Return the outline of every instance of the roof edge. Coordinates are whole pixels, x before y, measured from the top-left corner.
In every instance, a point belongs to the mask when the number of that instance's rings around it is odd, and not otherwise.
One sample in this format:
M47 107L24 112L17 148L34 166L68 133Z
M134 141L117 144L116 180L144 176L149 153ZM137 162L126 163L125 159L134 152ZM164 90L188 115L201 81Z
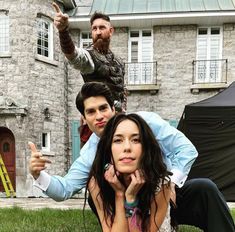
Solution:
M77 4L76 4L75 0L57 0L55 1L61 3L64 7L64 9L65 11L69 11L74 9L77 8Z
M185 17L183 18L192 17L199 17L203 16L207 17L214 16L235 16L235 11L232 11L228 10L230 11L226 11L220 12L222 11L198 12L178 12L174 13L170 12L164 13L158 13L160 12L148 14L138 13L130 15L128 14L109 14L111 20L123 20L127 19L131 20L138 19L159 19L172 18L176 18L181 17L179 18ZM88 15L75 15L71 16L70 20L71 22L82 21L90 20L90 14Z

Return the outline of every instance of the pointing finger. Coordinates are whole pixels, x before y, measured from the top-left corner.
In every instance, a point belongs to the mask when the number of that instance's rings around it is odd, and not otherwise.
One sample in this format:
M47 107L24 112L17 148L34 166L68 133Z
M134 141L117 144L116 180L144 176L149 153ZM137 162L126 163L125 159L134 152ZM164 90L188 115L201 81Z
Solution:
M28 142L28 144L32 152L36 153L37 151L37 149L34 143L30 142Z
M54 2L53 1L52 6L53 6L55 11L58 13L62 13L58 5Z

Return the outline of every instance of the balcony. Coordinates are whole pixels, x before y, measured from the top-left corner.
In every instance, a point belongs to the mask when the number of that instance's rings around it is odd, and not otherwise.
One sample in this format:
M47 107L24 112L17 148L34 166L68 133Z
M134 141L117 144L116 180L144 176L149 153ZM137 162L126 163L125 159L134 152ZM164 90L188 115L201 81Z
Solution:
M148 90L153 92L151 93L156 93L157 90L158 92L159 87L157 83L157 62L133 62L129 63L125 63L125 83L129 91L139 91Z
M191 89L210 89L223 88L227 87L227 78L228 64L228 60L226 59L216 59L212 60L195 60L192 62L193 66L193 76L192 85Z

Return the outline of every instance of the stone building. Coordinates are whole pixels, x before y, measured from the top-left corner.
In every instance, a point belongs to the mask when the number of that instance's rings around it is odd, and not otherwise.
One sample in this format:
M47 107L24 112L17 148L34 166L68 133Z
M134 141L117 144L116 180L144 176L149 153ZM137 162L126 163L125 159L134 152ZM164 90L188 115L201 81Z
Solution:
M180 118L186 104L199 101L217 93L226 87L235 80L235 3L231 0L224 1L216 0L212 1L206 0L195 1L189 0L180 1L174 0L167 1L161 0L156 1L144 0L127 1L95 0L59 0L58 3L64 11L70 15L70 29L73 39L77 46L86 46L91 43L89 17L96 10L109 14L115 29L111 44L112 50L124 60L126 69L125 81L128 89L128 111L146 110L156 112L175 126ZM76 95L83 83L80 73L69 66L60 50L57 31L53 26L54 11L51 5L52 0L29 1L19 0L0 0L0 140L0 150L16 191L17 196L38 196L42 194L32 186L32 179L28 172L28 165L27 160L30 155L27 143L32 140L41 151L51 159L53 163L48 168L48 172L52 174L64 175L73 161L79 155L79 136L77 131L80 116L74 105ZM0 192L4 190L0 180Z
M8 0L0 1L0 97L0 151L16 191L16 196L27 196L34 195L34 191L32 188L32 180L28 172L28 164L27 160L30 154L27 143L32 140L42 152L50 157L53 163L53 172L63 175L68 167L70 160L69 128L68 113L68 84L67 71L64 58L60 50L57 32L53 27L53 21L54 13L51 5L52 1L44 0L40 1ZM4 188L0 180L0 192Z

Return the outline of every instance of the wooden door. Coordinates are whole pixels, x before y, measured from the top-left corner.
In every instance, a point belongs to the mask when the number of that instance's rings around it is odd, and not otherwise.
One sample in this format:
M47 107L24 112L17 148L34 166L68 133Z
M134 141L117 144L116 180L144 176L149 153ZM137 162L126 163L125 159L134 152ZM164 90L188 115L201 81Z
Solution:
M5 165L13 187L16 192L15 183L16 176L15 159L15 141L14 136L11 131L6 128L0 127L0 153L3 159L3 161ZM0 180L0 192L5 192L1 179Z

